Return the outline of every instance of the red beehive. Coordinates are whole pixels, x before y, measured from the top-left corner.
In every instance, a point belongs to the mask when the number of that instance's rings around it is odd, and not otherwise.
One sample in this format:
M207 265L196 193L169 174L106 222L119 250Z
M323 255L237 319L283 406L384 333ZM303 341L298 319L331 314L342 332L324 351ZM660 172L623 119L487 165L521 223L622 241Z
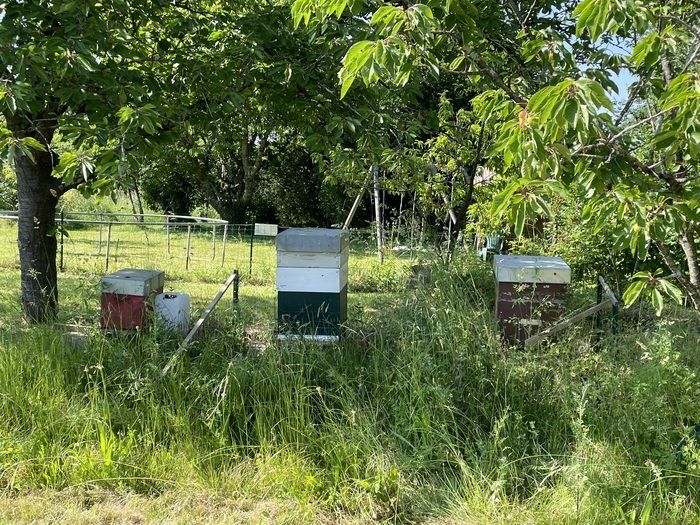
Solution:
M164 272L138 269L123 269L105 276L101 280L101 309L100 324L103 329L109 329L132 330L145 324L152 307L154 296L163 292L164 280Z

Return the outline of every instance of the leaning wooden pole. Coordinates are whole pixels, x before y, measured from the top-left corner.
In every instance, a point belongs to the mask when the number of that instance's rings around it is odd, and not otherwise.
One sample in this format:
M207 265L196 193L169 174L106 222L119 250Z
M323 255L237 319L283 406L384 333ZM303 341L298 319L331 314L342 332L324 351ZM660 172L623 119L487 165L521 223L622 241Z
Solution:
M372 171L374 186L374 207L376 223L376 235L378 255L379 262L383 263L384 258L383 245L383 238L381 212L379 178L378 179L379 170L378 166L374 165L372 167Z
M620 301L605 281L602 276L598 276L597 287L597 304L539 333L532 336L525 340L524 345L526 348L560 332L578 322L592 315L596 315L596 327L600 327L599 312L609 306L612 308L611 329L613 334L617 333L617 315L620 305Z
M526 339L524 345L526 348L560 332L578 322L590 316L595 314L605 308L614 304L608 297L601 302L595 305L545 330Z
M358 209L361 202L362 197L366 191L371 175L371 171L366 177L360 190L352 206L344 224L342 229L349 229L351 223Z

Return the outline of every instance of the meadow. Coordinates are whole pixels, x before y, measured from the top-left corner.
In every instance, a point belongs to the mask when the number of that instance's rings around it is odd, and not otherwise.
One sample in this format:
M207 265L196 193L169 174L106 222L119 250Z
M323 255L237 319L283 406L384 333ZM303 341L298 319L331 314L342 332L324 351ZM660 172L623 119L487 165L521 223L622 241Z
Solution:
M18 268L13 247L14 226L0 223L0 523L238 523L613 524L700 523L700 451L692 438L680 449L678 445L700 419L697 371L700 367L700 318L696 312L672 306L658 319L645 304L623 312L618 335L603 332L597 340L590 323L577 326L553 342L526 350L505 345L493 318L493 278L489 266L463 250L448 268L428 251L417 261L389 254L383 266L365 246L352 247L347 335L338 345L293 344L278 346L274 340L274 246L257 244L252 275L242 274L239 315L235 316L229 301L223 302L196 343L165 378L159 373L178 345L172 334L156 329L133 335L105 336L96 327L101 266L90 259L70 258L59 278L61 309L56 325L31 327L20 321ZM149 263L166 271L166 287L192 294L194 315L213 295L233 265L205 265L184 272L174 261L151 258ZM410 263L429 264L433 279L407 288ZM595 292L583 283L573 287L571 305L586 304ZM80 344L63 337L67 330L81 330L87 338Z

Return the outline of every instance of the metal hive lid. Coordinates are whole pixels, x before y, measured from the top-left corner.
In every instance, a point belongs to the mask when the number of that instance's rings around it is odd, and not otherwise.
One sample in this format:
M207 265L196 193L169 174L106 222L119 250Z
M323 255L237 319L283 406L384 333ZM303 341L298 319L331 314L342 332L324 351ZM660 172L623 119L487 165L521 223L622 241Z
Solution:
M156 290L163 287L164 283L164 272L156 270L149 270L129 268L124 268L106 275L102 277L101 282L102 292L115 293L130 295L147 295Z
M341 253L349 244L349 231L341 229L315 228L290 228L276 235L276 247L278 251L328 253Z
M524 256L498 255L494 259L494 270L497 282L522 282L535 283L539 282L557 284L566 284L571 282L571 269L560 257Z

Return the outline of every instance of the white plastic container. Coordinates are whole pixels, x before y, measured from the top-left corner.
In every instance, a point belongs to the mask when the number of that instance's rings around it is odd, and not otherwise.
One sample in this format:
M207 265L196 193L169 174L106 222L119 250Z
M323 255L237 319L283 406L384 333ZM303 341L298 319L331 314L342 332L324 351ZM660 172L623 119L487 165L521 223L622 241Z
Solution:
M188 331L189 327L190 309L190 299L189 295L182 292L169 292L158 294L155 298L154 305L156 314L163 324L170 329L178 331L184 334Z

